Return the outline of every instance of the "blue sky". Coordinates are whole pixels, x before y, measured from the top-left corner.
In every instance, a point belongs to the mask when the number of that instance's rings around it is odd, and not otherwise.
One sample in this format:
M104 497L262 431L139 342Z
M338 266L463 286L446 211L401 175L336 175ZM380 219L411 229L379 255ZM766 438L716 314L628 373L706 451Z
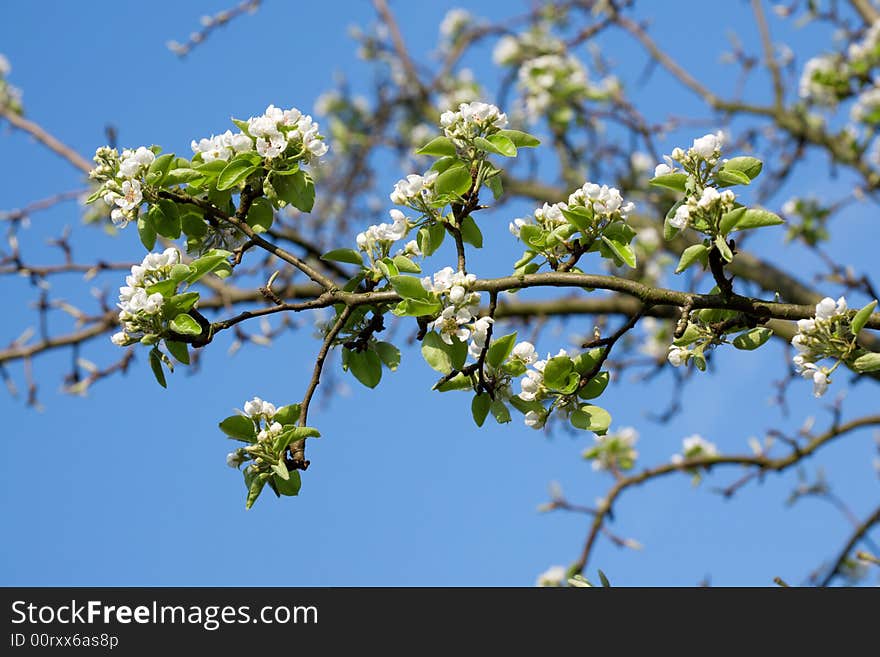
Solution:
M590 504L612 483L579 458L590 437L545 436L520 425L473 427L466 395L430 393L434 377L414 349L405 349L401 368L370 392L348 377L352 393L316 407L311 416L325 437L310 445L311 467L299 498L278 500L268 494L246 512L241 477L223 464L230 444L215 424L255 394L281 404L300 399L318 346L304 331L284 334L271 349L250 347L229 358L227 337L213 343L197 377L175 372L166 391L154 384L142 353L126 377L102 382L84 400L60 394L60 370L69 363L70 352L51 353L35 362L44 413L26 408L22 400L0 395L4 430L0 475L6 538L0 546L0 585L529 585L549 565L570 563L579 553L588 528L584 516L537 513L550 481L558 481L572 501ZM218 32L182 62L163 46L195 29L199 16L224 8L224 2L99 3L21 3L8 9L0 28L0 49L13 63L12 83L23 88L26 114L86 156L105 141L104 124L118 125L123 145L158 144L185 153L190 139L227 129L229 116L257 115L269 103L308 109L341 70L361 86L367 76L346 29L373 20L368 2L266 3L264 9ZM612 530L646 544L642 552L622 551L602 541L590 562L620 585L692 585L709 576L716 585L767 585L778 575L795 583L839 549L850 528L828 503L809 499L788 510L783 503L796 478L772 476L727 501L709 492L738 474L716 474L695 490L686 476L664 479L622 497ZM725 451L745 452L747 438L777 425L793 430L810 414L824 427L829 399L816 401L800 380L791 387L792 415L787 422L767 403L783 365L783 351L774 345L753 353L717 352L714 374L702 375L687 388L687 410L665 426L649 422L644 412L664 408L673 380L665 375L642 387L623 384L609 389L602 401L619 426L637 426L642 464L656 463L678 450L682 437L699 431ZM720 91L733 87L731 69L717 63L726 29L737 30L748 48L755 46L754 28L740 3L727 3L731 16L713 15L711 29L693 31L681 12L705 12L705 2L676 2L654 16L653 34L709 86ZM81 185L78 173L19 133L0 134L0 208L8 209ZM78 259L138 260L143 253L133 230L112 239L80 223L77 208L66 204L33 217L33 228L19 236L26 252L43 263L58 258L44 240L70 225ZM871 432L862 430L830 446L806 470L823 465L838 494L862 517L877 504ZM878 229L869 206L855 206L837 224L843 235L828 250L868 270ZM435 42L437 25L453 3L392 3L414 52L424 57ZM661 74L635 93L654 116L703 111L691 96ZM33 320L33 291L24 280L4 280L6 311L0 341L7 344ZM508 215L483 230L505 247L474 259L479 273L501 273L509 269ZM814 157L795 187L835 196L851 184L845 175L830 181L823 160ZM622 77L637 78L645 62L643 52L618 35L606 45ZM806 277L813 264L802 249L782 249L781 229L751 243L765 255L778 254ZM92 285L119 286L113 276L92 284L72 275L53 282L53 296L83 300ZM873 384L853 387L844 406L846 416L877 407ZM809 26L791 36L800 61L817 52L819 31ZM509 2L461 3L480 16L507 15ZM117 354L109 343L90 346L82 355L104 365ZM539 348L555 352L579 326L572 324L556 336L547 332ZM489 50L481 49L467 63L491 81ZM767 81L758 77L750 88L762 99ZM388 170L386 188L406 171ZM9 371L22 384L21 366ZM700 135L683 132L679 144Z

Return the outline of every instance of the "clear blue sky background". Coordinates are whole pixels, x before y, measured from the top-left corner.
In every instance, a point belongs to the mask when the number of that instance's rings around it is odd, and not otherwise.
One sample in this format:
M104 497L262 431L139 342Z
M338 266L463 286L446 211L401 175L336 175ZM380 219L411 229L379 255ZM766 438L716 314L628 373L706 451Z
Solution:
M84 400L59 393L59 371L69 363L70 352L52 353L34 363L45 413L25 408L22 400L1 395L0 484L4 539L0 544L0 585L530 585L547 566L574 561L588 530L585 517L536 513L551 480L559 481L572 501L591 504L611 483L578 457L591 438L559 434L550 439L520 424L474 429L466 395L429 393L433 375L413 350L406 350L400 370L371 392L349 379L354 394L314 410L313 420L325 437L309 446L312 463L299 498L278 500L268 494L246 513L241 477L223 464L231 444L216 429L216 422L255 394L281 404L300 399L318 345L304 332L284 334L271 350L252 347L229 359L224 338L212 345L198 377L176 372L167 391L155 386L142 353L127 376L100 383ZM308 109L340 70L356 80L365 71L346 32L350 24L366 25L374 18L368 2L268 3L258 12L217 33L182 62L163 46L196 28L199 15L216 12L228 3L202 0L186 3L163 0L149 3L69 2L18 3L7 7L0 29L0 49L13 64L12 83L23 88L27 114L86 156L106 141L102 130L108 121L119 127L122 145L158 144L186 153L190 139L226 130L228 117L256 115L269 103ZM709 489L734 480L736 471L715 474L696 490L685 476L663 480L622 497L613 530L647 545L642 552L621 551L602 540L591 561L619 585L694 585L708 575L716 585L766 585L777 575L796 582L838 550L849 531L847 521L827 503L810 499L788 510L783 503L796 478L771 476L726 502ZM665 374L646 387L617 386L602 399L620 425L639 427L642 464L655 463L680 449L681 437L698 431L728 452L745 452L747 438L775 425L793 429L812 413L824 427L829 399L814 401L806 383L796 382L791 392L792 415L786 424L768 402L783 366L782 350L773 345L755 353L717 352L715 370L687 388L687 410L667 425L652 424L644 412L665 407L672 379ZM674 2L641 4L654 14L653 33L713 89L731 89L733 70L717 63L726 29L735 30L750 48L756 40L744 3ZM77 172L18 132L0 135L0 207L8 209L81 184ZM77 246L76 258L139 259L143 253L133 230L113 240L81 224L75 206L66 205L35 216L33 229L20 235L27 254L44 263L57 256L42 241L69 224ZM826 449L820 458L837 490L862 517L877 503L871 432L861 431ZM831 253L870 268L878 231L872 207L855 207L836 226L846 235L831 245ZM434 45L438 23L452 2L393 3L409 44L423 57ZM660 74L637 94L656 117L702 110L687 93ZM7 344L33 319L27 282L3 279L4 313L0 341ZM642 51L618 35L608 48L622 78L637 78L646 60ZM477 261L480 273L501 274L509 268L506 215L484 232L507 245ZM847 188L847 177L828 182L827 169L819 159L798 178L798 189L833 195ZM824 46L828 37L810 27L790 37L801 62ZM851 390L844 415L876 408L876 388L870 383ZM89 284L74 276L53 283L53 296L81 300ZM119 354L109 343L90 346L82 355L103 365ZM464 4L484 17L511 12L506 1ZM752 244L771 254L782 247L782 229ZM801 250L788 248L785 255L804 273L813 265ZM468 63L492 80L487 49ZM557 350L574 326L540 344L542 351ZM698 134L664 142L664 153ZM846 377L838 377L831 394L845 388ZM120 283L111 276L99 284L111 289ZM761 99L765 93L760 77L753 88ZM387 171L387 188L402 172ZM21 365L9 369L21 385Z

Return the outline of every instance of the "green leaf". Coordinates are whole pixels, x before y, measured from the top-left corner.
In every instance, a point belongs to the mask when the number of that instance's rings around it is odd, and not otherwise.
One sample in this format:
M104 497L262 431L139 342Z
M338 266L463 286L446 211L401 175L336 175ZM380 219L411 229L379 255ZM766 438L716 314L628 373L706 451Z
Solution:
M421 280L415 277L398 275L399 276L392 276L389 280L394 290L404 299L411 299L431 302L434 300L432 294L423 287Z
M295 427L292 432L292 437L291 442L297 442L309 438L316 438L321 436L320 432L316 428L310 427Z
M773 334L773 331L768 328L762 327L758 327L742 333L735 337L732 341L734 347L741 350L753 350L758 348L767 342Z
M150 351L149 360L150 366L156 380L163 388L167 388L167 385L162 365L161 351L160 353L158 349L154 348Z
M163 179L171 166L175 158L173 153L157 156L149 167L145 177L145 182L149 185L159 185L163 184Z
M446 392L456 390L473 390L473 384L470 377L461 373L458 373L449 380L444 382L435 384L432 388L440 392Z
M583 399L593 399L599 397L605 390L609 383L610 377L609 372L604 371L599 373L584 385L578 389L578 396Z
M432 316L439 312L441 307L439 302L431 301L421 301L413 299L404 299L391 311L397 316Z
M452 359L448 351L449 347L436 332L432 331L427 333L422 341L421 352L425 360L431 368L443 374L449 374L453 369Z
M736 226L746 211L746 207L738 207L722 215L719 225L719 230L721 234L726 236L732 231L736 229Z
M492 401L489 395L485 393L474 395L471 405L471 410L474 421L478 427L482 427L489 412Z
M545 247L545 233L539 226L531 224L526 224L520 227L519 239L528 246L529 246L539 251Z
M598 570L598 573L602 586L606 588L610 588L612 586L611 585L608 579L605 574L602 570Z
M679 201L673 205L667 213L664 219L663 234L664 240L671 241L681 230L672 225L670 221L674 216L677 210L684 202Z
M488 137L488 139L477 138L475 141L476 146L482 144L477 144L477 140L484 142L488 142L491 148L487 148L488 151L507 157L516 157L517 153L517 148L511 139L504 135L497 133Z
M156 232L162 236L171 239L176 239L180 237L181 231L181 226L178 208L174 202L166 199L161 199L150 207L148 213L151 222Z
M853 334L858 334L863 329L877 305L879 301L875 300L865 306L857 312L851 321L851 330Z
M704 244L695 244L685 249L682 254L678 264L675 270L676 274L683 272L689 267L698 262L702 263L704 268L708 265L708 254L709 250Z
M400 363L401 357L400 351L396 346L389 342L379 341L374 344L373 348L376 352L383 363L391 371L396 371Z
M571 424L577 428L593 432L602 435L606 432L611 423L611 415L604 409L594 405L584 405L578 410L573 411L571 417Z
M498 424L505 424L511 422L511 417L508 407L499 399L495 399L490 406L490 410L494 418Z
M515 332L493 340L487 352L486 361L489 365L496 369L500 367L509 356L513 349L518 334Z
M549 360L546 365L544 371L544 384L549 388L555 390L560 390L567 386L569 374L573 371L573 364L572 359L567 356L558 356Z
M417 236L417 241L419 248L425 257L432 255L442 244L446 234L445 226L439 223L435 223L420 229Z
M767 226L771 226L783 224L784 220L774 213L763 209L749 208L742 215L737 222L733 230L743 230Z
M732 252L723 235L717 235L714 242L720 253L723 259L728 262L733 262L733 256Z
M189 264L192 272L186 280L190 284L195 282L207 274L220 268L224 265L232 254L227 251L219 249L213 249Z
M579 206L574 206L566 210L561 210L564 216L570 224L574 226L583 233L589 231L592 226L594 219L594 214L592 209Z
M721 169L716 173L715 178L717 185L722 188L737 185L749 185L751 180L746 174L740 171Z
M730 172L735 171L743 174L750 180L754 180L761 173L763 166L762 161L757 158L746 156L738 156L730 159L724 163L721 170Z
M277 491L280 495L289 496L297 496L301 488L301 476L299 470L295 470L289 473L289 478L286 480L281 480L276 476L274 481Z
M314 204L315 196L314 184L310 176L305 172L300 170L293 175L285 176L272 176L272 185L279 198L304 212L311 212Z
M327 261L334 261L363 266L363 260L361 254L356 250L348 248L342 248L329 251L321 256L321 259Z
M158 293L167 298L171 295L173 295L177 285L177 283L169 278L149 286L145 289L148 295ZM166 315L166 319L175 316L173 315ZM163 312L165 312L165 308L163 306Z
M248 489L248 495L246 501L246 509L250 509L258 498L267 480L259 475L250 482Z
M173 319L182 313L185 313L195 306L199 298L199 293L195 292L187 292L171 296L163 302L162 313L166 319Z
M175 359L184 364L190 364L190 359L187 344L165 338L165 346Z
M274 219L274 212L273 207L270 201L263 197L258 197L252 201L246 217L246 223L257 233L262 233L268 231L272 226Z
M202 333L202 328L194 318L187 314L180 314L170 321L169 328L176 333L184 335L198 335Z
M289 479L289 472L283 460L279 460L279 461L273 464L271 469L276 474L276 480L279 479L286 481Z
M148 251L152 251L157 238L157 234L149 213L140 215L137 221L137 231L142 244Z
M485 184L491 191L495 200L500 199L503 194L503 185L502 181L501 176L498 175L485 179Z
M256 431L254 423L251 419L240 415L233 415L226 418L219 423L219 428L228 436L232 438L253 442L256 438Z
M477 248L482 248L483 244L483 236L474 219L469 215L463 219L460 229L463 241Z
M200 239L206 236L208 231L208 227L201 213L191 206L182 208L180 217L182 232L188 236L193 238Z
M300 404L290 404L282 407L276 410L273 420L279 422L282 426L287 425L292 425L296 423L300 416L301 410Z
M539 146L541 142L534 136L528 133L516 130L500 130L497 135L505 137L513 143L517 148L528 147L535 147Z
M162 186L168 187L185 183L196 181L204 178L203 173L191 168L176 168L170 170L165 176L161 182Z
M852 364L852 368L859 373L871 372L880 370L880 353L871 352L867 352L854 360Z
M603 354L605 348L597 347L579 354L573 359L574 370L581 375L585 375L593 370L596 366Z
M360 352L354 351L350 352L348 358L348 368L361 383L370 388L375 388L381 380L382 373L381 360L376 352L368 349Z
M225 166L218 176L217 181L216 188L221 191L231 189L242 183L259 168L248 159L241 157L235 157Z
M421 155L425 155L441 157L442 156L456 156L456 150L452 141L446 137L438 136L417 150L416 154Z
M401 255L394 256L393 261L394 264L400 272L411 273L421 273L421 268L418 264L414 262L408 257L401 254Z
M685 190L688 177L686 173L672 173L670 174L666 174L652 178L649 182L650 185L667 188L677 191L684 192Z
M446 195L461 196L467 192L470 188L472 183L471 175L467 166L463 164L459 164L451 167L438 176L435 183L434 190L437 195Z
M614 254L623 262L631 268L636 268L636 257L634 252L630 246L616 240L610 239L603 234L602 236L602 240Z

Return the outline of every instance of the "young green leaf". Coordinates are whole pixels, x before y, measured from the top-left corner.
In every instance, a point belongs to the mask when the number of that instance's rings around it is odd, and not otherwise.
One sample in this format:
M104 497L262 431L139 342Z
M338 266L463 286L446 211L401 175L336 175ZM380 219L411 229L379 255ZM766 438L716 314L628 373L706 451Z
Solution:
M350 352L348 359L348 368L357 379L364 385L370 388L375 388L381 380L382 373L381 360L375 351L368 349L360 352L354 351Z
M257 233L267 232L272 226L274 218L274 210L270 201L263 197L258 197L252 201L246 217L246 223Z
M277 476L274 481L277 491L280 495L289 496L297 496L301 488L301 476L298 470L290 471L288 480L281 480Z
M871 372L880 370L880 353L870 352L866 352L853 361L852 366L854 370L860 373Z
M139 215L137 222L137 229L140 240L143 245L148 251L152 251L157 238L157 234L150 215L150 213Z
M528 133L516 130L499 130L496 134L504 137L510 140L517 148L528 147L535 147L539 146L541 142L534 136Z
M508 358L515 344L517 333L515 332L494 340L491 344L487 352L486 361L489 365L496 369L500 367L504 361Z
M704 269L708 263L708 255L709 249L702 244L696 244L687 248L683 251L679 262L675 270L676 274L683 272L689 267L698 262L703 264Z
M608 386L610 378L609 372L605 371L599 373L589 381L578 389L578 396L583 399L593 399L599 397Z
M165 338L165 346L174 358L181 363L188 365L190 362L189 354L187 345L184 343Z
M490 410L494 418L498 424L505 424L511 422L511 416L508 408L501 399L495 399L490 406Z
M394 344L387 342L379 341L374 344L373 347L384 365L391 371L396 371L400 363L401 357L400 351Z
M851 330L853 334L858 334L864 327L878 304L878 300L874 300L865 306L856 313L851 322Z
M258 169L258 165L253 164L247 159L236 157L227 164L220 173L217 180L216 188L221 191L228 190L242 183L252 174Z
M394 290L404 299L411 299L432 302L433 298L432 294L423 287L421 280L415 277L398 275L390 277L390 282Z
M150 366L156 380L163 388L167 388L166 380L162 366L161 352L158 349L154 348L150 351L149 360Z
M451 167L439 175L436 180L434 190L437 195L443 195L462 196L469 190L472 183L470 172L467 166L460 164Z
M202 333L202 328L194 318L189 315L184 313L176 316L169 324L169 328L176 333L183 335L198 335Z
M774 333L771 329L763 327L757 327L744 332L736 336L732 341L734 347L741 350L755 350L767 342Z
M471 409L473 419L478 427L482 427L489 412L492 401L491 397L487 393L482 393L474 396L472 400Z
M571 424L577 428L593 432L601 435L606 432L611 423L611 415L604 409L594 405L584 405L578 410L573 411L571 417Z
M685 192L688 175L684 173L672 173L670 174L666 174L652 178L649 182L650 185L667 188L677 191Z
M463 219L460 229L463 241L477 248L482 248L483 244L483 236L474 219L469 215Z
M602 239L603 243L609 248L614 255L631 268L636 268L636 256L630 245L624 243L613 239L610 239L603 234Z
M443 374L448 374L453 370L452 359L448 351L448 346L435 331L428 332L422 341L421 352L425 360L431 368Z
M327 261L334 261L363 266L363 260L361 254L356 250L348 248L342 248L329 251L321 256L321 259Z
M219 423L219 428L229 437L249 442L253 442L256 438L256 431L254 423L251 419L240 415L233 415L226 418Z
M456 150L452 141L446 137L438 136L417 150L415 154L441 157L444 156L456 156Z

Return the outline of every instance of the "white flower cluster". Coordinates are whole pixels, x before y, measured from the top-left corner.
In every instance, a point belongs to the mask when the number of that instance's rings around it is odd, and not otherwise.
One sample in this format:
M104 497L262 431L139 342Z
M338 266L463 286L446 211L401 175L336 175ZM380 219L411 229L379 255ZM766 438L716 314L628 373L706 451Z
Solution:
M500 66L517 64L527 59L549 54L563 54L566 49L565 44L558 38L550 34L546 27L542 26L517 35L506 35L499 39L493 51L493 61Z
M593 470L600 471L629 470L633 467L639 453L633 448L639 437L637 430L632 427L624 427L614 432L610 432L605 435L595 435L594 439L596 444L586 450L583 455L585 459L591 460Z
M802 99L807 100L819 105L833 106L837 104L840 90L848 88L848 74L845 69L843 60L838 55L824 54L808 60L803 69L799 84L799 95Z
M853 121L874 124L880 122L880 87L874 86L860 94L853 105L850 111L850 116Z
M664 155L665 163L658 164L655 168L654 177L680 172L675 163L679 163L687 168L692 169L702 161L707 162L709 166L713 166L717 163L727 137L722 130L715 133L710 133L694 140L690 148L686 151L681 148L675 148L670 155Z
M266 459L259 455L274 451L272 444L276 436L283 431L283 426L274 419L277 409L275 405L258 397L252 399L244 404L244 415L255 423L255 427L259 429L256 436L257 442L227 454L226 462L229 467L237 469L246 461L253 459L255 463L252 467L256 472Z
M111 219L116 227L123 228L131 221L136 219L138 211L143 201L142 179L155 159L155 154L152 150L142 146L135 149L124 149L120 157L116 149L105 146L97 149L94 158L96 166L90 173L90 179L102 181L101 196L106 204L112 208Z
M509 231L519 239L522 227L526 225L536 225L548 232L567 226L568 222L563 213L575 207L584 207L592 212L594 229L599 230L613 221L619 220L625 221L634 209L634 202L625 202L619 190L612 187L588 182L570 194L568 201L551 204L545 203L534 211L534 218L518 218L509 224ZM564 254L568 247L563 240L552 247L553 254L559 256Z
M880 21L876 21L870 26L861 40L850 44L847 51L847 56L850 64L858 67L863 70L868 69L880 63Z
M386 246L405 237L409 229L409 223L404 213L396 209L391 209L389 213L393 222L392 224L384 223L369 226L366 231L359 233L356 238L357 245L359 249L365 252L371 252L374 247L379 243L384 243ZM407 245L408 250L411 245ZM416 244L416 250L419 250Z
M816 305L815 317L811 319L802 319L797 322L798 332L790 341L798 353L792 358L797 372L807 379L812 379L814 396L819 397L825 393L831 381L829 377L834 368L819 367L815 362L826 356L842 355L834 353L835 334L841 320L846 320L848 308L845 298L841 296L837 301L827 296Z
M522 400L527 402L544 400L547 390L544 383L544 370L549 360L554 357L548 353L547 358L539 360L534 348L531 344L526 342L516 346L513 351L512 356L520 360L527 365L531 365L532 369L528 369L520 381L521 392L517 396ZM524 424L534 429L542 429L547 419L547 413L531 410L524 415ZM556 409L561 414L567 416L568 412L573 409L560 405ZM555 356L572 356L567 350L561 349Z
M302 159L307 163L326 154L328 148L319 132L319 126L310 115L305 115L295 107L285 110L269 105L263 114L247 119L247 131L234 134L228 131L222 135L198 141L193 140L191 146L194 153L201 155L203 161L221 160L226 161L237 153L250 151L255 149L260 156L266 159L274 159L285 153L296 159Z
M130 275L126 277L126 285L120 288L118 306L120 310L118 318L123 330L113 335L110 340L118 346L125 346L138 341L144 335L160 331L159 316L164 299L161 293L148 293L147 288L168 278L172 267L180 262L180 252L175 248L169 248L161 253L148 253L140 265L132 266Z
M537 576L536 583L536 587L562 587L565 579L566 569L562 566L552 566L542 573Z
M457 147L464 149L468 148L476 137L484 137L493 134L506 127L508 122L507 115L499 110L496 106L475 100L474 102L460 104L458 111L446 111L441 114L440 124L444 131L445 136L453 141Z
M429 205L433 198L433 187L439 173L433 170L427 172L423 175L415 174L410 174L396 183L389 197L393 203L414 208L422 212L430 212Z
M536 122L549 113L550 108L560 107L564 114L560 116L568 120L572 113L569 105L588 99L606 98L620 86L616 77L609 76L598 82L592 82L580 60L569 54L553 54L542 55L532 59L525 60L520 66L518 72L518 86L522 93L526 116L532 122Z
M691 195L677 208L673 217L669 219L669 224L678 229L683 229L687 227L692 218L700 214L714 216L728 212L734 208L736 197L734 193L729 189L719 192L715 187L705 187L699 197Z
M720 455L716 445L708 441L698 434L694 434L683 439L683 446L682 453L677 453L671 457L671 462L675 464L680 464L687 460L695 458L710 458Z
M472 327L470 325L479 309L480 293L468 291L476 280L475 274L466 274L460 271L455 271L450 267L446 267L430 277L424 277L421 282L424 289L437 295L445 306L439 316L428 325L428 330L436 330L444 342L451 345L454 336L464 343L470 338ZM482 329L484 339L488 325Z
M473 15L468 11L461 8L453 8L447 12L440 24L439 29L441 36L447 40L454 42L463 32L468 25L473 22Z
M234 134L228 129L224 134L203 138L198 141L192 140L191 147L194 154L200 154L203 162L210 162L215 160L228 161L237 153L254 151L254 142L252 138L242 132Z

